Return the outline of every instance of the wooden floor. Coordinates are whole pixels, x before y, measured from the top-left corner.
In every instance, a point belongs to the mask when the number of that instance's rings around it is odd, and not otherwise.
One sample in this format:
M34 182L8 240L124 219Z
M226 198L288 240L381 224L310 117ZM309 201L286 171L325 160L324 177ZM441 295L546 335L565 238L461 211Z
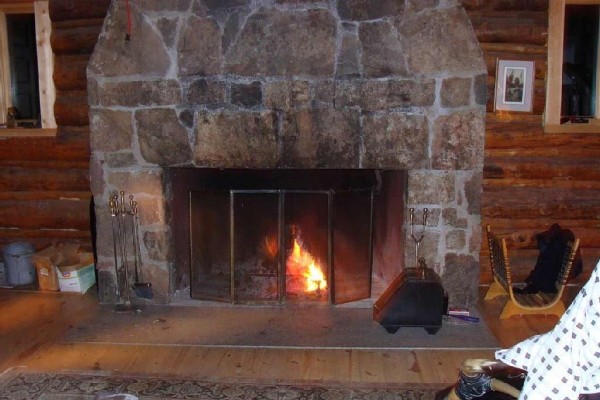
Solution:
M243 380L294 382L305 381L385 383L393 382L420 383L455 383L460 364L467 358L493 358L493 350L460 351L456 350L320 350L257 348L210 348L194 346L164 346L69 343L58 340L63 332L83 316L100 311L94 294L81 295L0 290L0 371L19 366L41 371L87 370L132 375L155 375L188 378L231 378ZM505 300L499 298L488 302L480 301L479 312L503 347L508 347L530 336L550 330L557 322L557 317L515 317L502 321L497 320ZM570 288L569 300L577 293L576 288ZM481 296L486 288L481 287Z

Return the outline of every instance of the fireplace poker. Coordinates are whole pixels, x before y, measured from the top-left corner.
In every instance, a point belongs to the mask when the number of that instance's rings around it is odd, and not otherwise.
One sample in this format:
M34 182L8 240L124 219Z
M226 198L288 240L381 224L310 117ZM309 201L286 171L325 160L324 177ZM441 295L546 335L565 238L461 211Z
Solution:
M415 209L410 207L410 217L411 233L411 237L415 243L415 265L417 268L421 268L425 265L424 260L420 263L419 254L419 250L420 244L424 237L425 229L428 213L428 209L426 208L423 209L422 230L418 239L413 233L414 227L414 215Z
M135 277L135 281L133 285L133 288L138 298L152 299L153 297L152 285L148 282L143 282L141 266L142 266L141 259L141 252L139 240L139 235L138 212L137 202L132 200L134 196L130 195L130 205L133 222L133 245L134 257Z
M109 206L111 213L111 219L113 242L114 260L115 270L116 284L116 288L115 293L118 299L121 297L119 279L119 272L117 254L117 246L118 228L115 220L118 214L118 210L116 201L114 196L111 196L109 202Z

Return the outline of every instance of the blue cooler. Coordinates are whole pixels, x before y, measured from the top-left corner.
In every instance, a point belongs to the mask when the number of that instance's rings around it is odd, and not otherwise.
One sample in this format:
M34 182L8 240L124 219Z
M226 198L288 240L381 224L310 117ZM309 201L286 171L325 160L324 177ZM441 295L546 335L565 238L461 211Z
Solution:
M32 244L24 242L17 242L6 246L4 249L4 260L7 284L16 286L19 285L25 285L33 283L36 277L35 267L33 263L32 256L36 252Z

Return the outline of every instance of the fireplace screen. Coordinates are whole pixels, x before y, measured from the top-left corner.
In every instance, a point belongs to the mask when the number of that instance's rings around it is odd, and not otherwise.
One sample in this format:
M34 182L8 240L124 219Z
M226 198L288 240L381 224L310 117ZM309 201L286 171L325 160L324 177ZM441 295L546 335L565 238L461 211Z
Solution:
M268 189L190 190L191 297L196 299L240 303L342 303L370 297L373 187L364 188L322 189Z

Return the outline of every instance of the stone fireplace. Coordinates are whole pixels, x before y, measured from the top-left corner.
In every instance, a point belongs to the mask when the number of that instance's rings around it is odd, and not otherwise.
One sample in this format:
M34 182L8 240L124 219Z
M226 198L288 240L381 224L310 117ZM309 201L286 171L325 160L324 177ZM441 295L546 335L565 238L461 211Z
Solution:
M481 235L480 204L482 180L487 73L482 54L468 18L458 1L449 0L144 0L135 1L113 0L88 68L92 162L92 189L96 208L99 293L102 302L116 302L116 278L108 201L114 191L124 191L138 201L142 260L146 280L154 285L154 303L171 303L182 293L190 293L193 246L185 235L193 229L180 222L191 218L178 214L191 198L184 194L202 187L202 174L234 170L249 171L253 174L294 171L317 178L328 171L369 173L376 178L371 278L385 287L407 266L415 265L415 246L410 234L409 208L416 209L415 228L421 233L420 216L425 207L429 212L419 255L439 273L452 305L468 306L476 303ZM379 291L370 289L371 298Z

